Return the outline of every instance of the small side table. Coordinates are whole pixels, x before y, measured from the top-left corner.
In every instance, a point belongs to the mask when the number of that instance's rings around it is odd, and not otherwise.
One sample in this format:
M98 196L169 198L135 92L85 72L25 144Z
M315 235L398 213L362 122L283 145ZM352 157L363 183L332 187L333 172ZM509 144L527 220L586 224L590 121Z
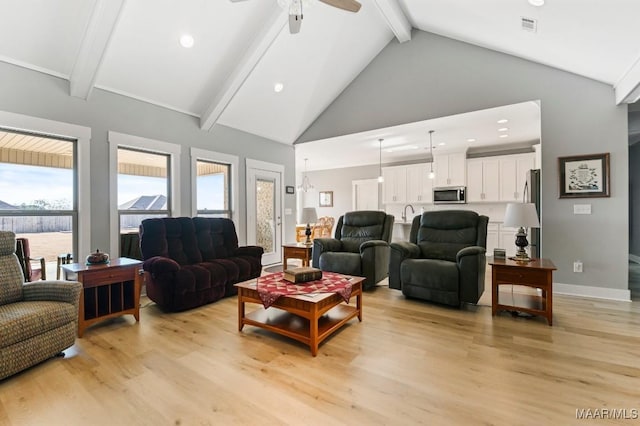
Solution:
M142 262L134 259L124 258L116 258L106 264L86 265L82 263L65 264L61 266L65 274L65 280L74 276L83 286L79 303L78 337L82 337L85 329L97 322L110 318L127 314L134 315L135 319L139 322L140 290L143 279L140 273Z
M552 302L553 298L552 281L553 271L557 269L550 259L534 259L529 262L520 262L509 259L495 259L489 263L492 267L492 313L493 317L500 310L507 310L520 311L532 314L545 316L550 327L552 324ZM519 285L542 290L541 296L534 295L516 294L509 292L499 292L499 286L504 284Z
M283 269L286 270L287 268L287 261L291 258L298 259L302 259L302 266L310 266L310 264L312 253L312 244L308 245L303 243L293 243L289 244L282 244L283 252Z

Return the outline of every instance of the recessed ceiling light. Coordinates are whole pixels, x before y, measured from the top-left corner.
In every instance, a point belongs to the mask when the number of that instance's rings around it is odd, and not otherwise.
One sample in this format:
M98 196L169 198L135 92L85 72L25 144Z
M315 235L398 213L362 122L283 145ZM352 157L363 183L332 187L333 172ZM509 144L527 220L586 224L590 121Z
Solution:
M503 128L499 128L498 131L501 132L507 131L510 129L507 127L501 127Z
M545 0L528 0L529 4L530 4L533 6L539 7L544 5L545 4Z
M276 93L280 93L283 89L284 87L283 83L279 82L274 84L274 90Z
M509 136L508 134L502 134L498 137L503 138L505 138Z
M181 46L185 48L189 48L193 47L194 43L194 37L189 34L185 34L181 36L179 41Z
M441 142L437 145L441 146L445 146L447 144L443 142Z
M474 142L477 140L474 138L471 138L467 139L467 142Z
M503 124L508 122L508 119L501 119L496 122L499 124Z

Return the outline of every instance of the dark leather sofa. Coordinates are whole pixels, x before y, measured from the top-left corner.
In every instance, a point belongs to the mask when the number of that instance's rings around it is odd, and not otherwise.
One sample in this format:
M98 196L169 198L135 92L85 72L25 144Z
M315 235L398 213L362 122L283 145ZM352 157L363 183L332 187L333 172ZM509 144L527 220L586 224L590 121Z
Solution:
M181 217L177 218L156 218L144 220L140 227L140 244L145 274L147 295L163 309L169 311L181 311L216 301L223 297L238 294L234 284L257 277L261 274L263 248L256 246L239 247L234 223L229 219L222 218Z
M313 266L321 270L366 277L362 288L367 289L375 287L376 283L387 277L389 261L389 243L391 239L394 216L378 211L356 211L347 213L339 218L335 231L335 238L315 238L314 243L312 257Z
M409 242L398 242L390 244L389 288L400 289L406 297L417 298L459 307L462 303L477 303L484 290L486 238L487 232L488 218L471 211L452 210L426 212L414 218L411 229Z

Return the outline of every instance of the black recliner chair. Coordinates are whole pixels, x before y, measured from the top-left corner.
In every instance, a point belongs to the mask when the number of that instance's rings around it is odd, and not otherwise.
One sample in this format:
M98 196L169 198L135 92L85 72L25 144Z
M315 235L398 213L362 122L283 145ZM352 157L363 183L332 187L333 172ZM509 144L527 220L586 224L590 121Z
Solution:
M322 270L357 276L364 276L363 290L375 287L376 283L387 277L389 262L389 244L391 240L394 217L380 211L356 211L347 213L339 218L335 231L335 238L314 238L312 261L313 266Z
M399 242L390 244L389 288L401 289L405 296L459 307L463 303L476 304L484 290L484 283L486 263L485 255L488 218L471 211L452 210L426 212L414 218L410 233L410 242Z

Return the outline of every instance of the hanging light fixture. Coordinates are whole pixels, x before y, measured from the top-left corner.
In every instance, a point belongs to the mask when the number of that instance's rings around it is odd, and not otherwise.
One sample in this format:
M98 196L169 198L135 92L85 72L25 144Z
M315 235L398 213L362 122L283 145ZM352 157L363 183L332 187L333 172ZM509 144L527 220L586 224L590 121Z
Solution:
M382 154L382 143L384 139L380 138L379 141L379 174L378 179L377 179L379 183L383 183L384 182L384 178L382 174L381 158Z
M432 135L434 132L434 130L430 130L429 132L430 140L430 147L429 147L431 159L430 167L430 171L428 177L430 179L435 179L435 174L433 170L433 155L432 151L433 147L432 140Z
M305 164L302 182L297 188L305 193L314 188L315 187L311 184L307 175L307 163L308 159L306 157L304 160Z

